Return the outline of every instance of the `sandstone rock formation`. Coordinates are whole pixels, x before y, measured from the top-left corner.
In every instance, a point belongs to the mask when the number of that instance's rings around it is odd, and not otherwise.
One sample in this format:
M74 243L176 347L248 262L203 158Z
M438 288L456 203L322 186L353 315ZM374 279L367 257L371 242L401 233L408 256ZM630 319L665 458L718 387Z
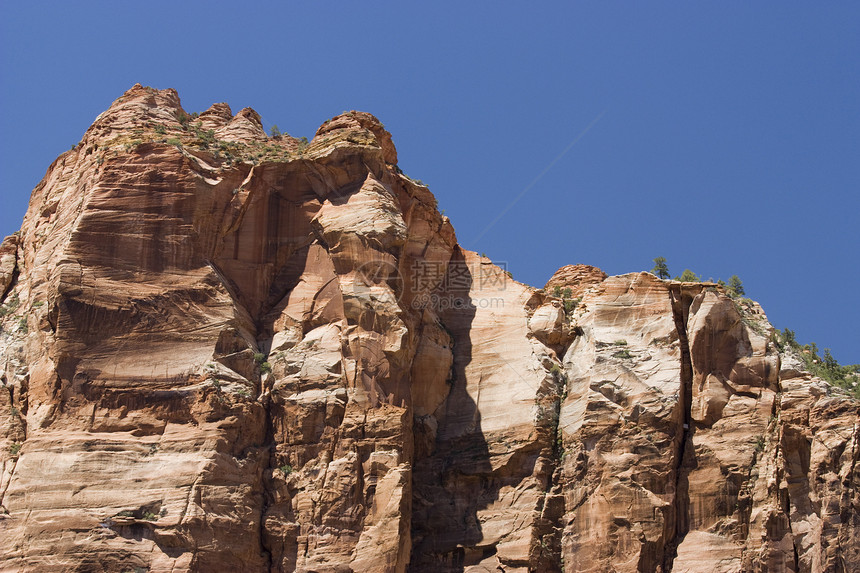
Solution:
M857 402L806 373L771 344L772 329L759 305L731 299L716 285L663 281L647 273L611 277L589 265L563 266L542 290L519 284L485 258L463 249L428 189L401 173L391 136L372 115L351 111L325 122L311 141L265 135L257 112L216 104L196 118L183 110L176 92L134 86L99 117L77 146L57 159L34 191L21 231L0 245L0 383L0 570L7 571L776 571L850 571L860 569L860 431ZM569 290L577 305L553 296L556 287Z
M569 288L571 298L581 298L586 290L600 283L607 278L607 274L600 269L591 265L579 264L574 265L567 265L558 269L546 284L544 288L549 292L553 292L557 288L562 289Z

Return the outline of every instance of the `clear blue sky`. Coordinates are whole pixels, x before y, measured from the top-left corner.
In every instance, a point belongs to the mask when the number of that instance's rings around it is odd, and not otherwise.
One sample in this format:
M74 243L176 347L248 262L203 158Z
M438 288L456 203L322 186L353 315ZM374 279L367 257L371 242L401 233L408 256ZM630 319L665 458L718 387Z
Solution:
M177 89L189 113L226 100L235 111L249 105L289 134L310 137L325 119L351 108L375 113L393 133L403 170L429 184L465 246L505 262L518 280L540 287L560 265L593 263L611 274L651 269L653 257L665 256L674 275L688 267L707 278L737 274L777 327L794 328L800 341L831 348L841 363L860 363L860 232L860 4L853 2L614 3L428 2L406 8L402 3L306 2L237 3L213 2L4 2L0 6L0 193L0 234L10 234L19 227L31 191L53 159L77 141L95 117L134 83Z

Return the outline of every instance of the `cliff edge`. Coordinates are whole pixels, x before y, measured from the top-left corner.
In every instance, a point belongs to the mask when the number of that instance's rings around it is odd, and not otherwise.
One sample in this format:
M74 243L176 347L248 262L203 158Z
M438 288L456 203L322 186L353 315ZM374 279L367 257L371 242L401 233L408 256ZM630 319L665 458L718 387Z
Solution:
M402 173L390 135L373 115L347 112L324 123L311 141L264 134L258 113L217 104L199 115L185 112L175 91L134 86L97 118L78 145L58 158L34 190L21 230L0 245L0 571L391 571L846 572L860 569L860 409L856 400L805 371L773 342L773 329L758 304L729 298L719 285L661 280L646 272L611 277L588 265L564 266L542 290L518 283L488 259L463 249L428 188Z

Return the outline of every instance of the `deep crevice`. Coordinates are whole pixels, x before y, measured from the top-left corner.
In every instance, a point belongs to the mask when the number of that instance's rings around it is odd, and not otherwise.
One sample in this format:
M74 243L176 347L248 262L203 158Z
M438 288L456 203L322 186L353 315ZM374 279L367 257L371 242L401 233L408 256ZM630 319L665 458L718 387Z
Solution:
M0 304L5 303L6 299L14 290L18 283L19 277L18 256L17 245L16 243L15 259L15 263L9 283L0 297ZM5 496L12 481L17 465L19 457L16 454L7 461L12 466L8 471L8 475L6 481L6 486L0 493L0 507L5 511L3 503L5 500ZM20 403L21 397L25 396L25 401L28 394L28 382L22 382L21 391L19 398L20 412L26 416L28 408L27 402ZM27 425L21 421L20 415L13 415L23 436L19 445L22 445L27 440ZM16 409L15 404L15 388L12 383L7 386L9 394L9 403L13 413Z
M560 427L560 416L562 403L566 392L567 378L563 370L552 369L551 374L553 379L552 394L547 396L551 401L549 444L550 463L540 506L537 511L539 515L533 528L533 540L536 544L535 549L538 553L534 560L538 570L549 572L563 571L563 561L561 541L563 528L561 522L564 515L564 499L560 492L562 459L564 452Z
M272 405L268 396L263 406L265 417L265 436L263 445L267 454L266 469L262 473L262 481L261 485L262 495L261 509L258 532L261 552L266 561L267 571L273 571L273 552L266 540L266 516L269 508L274 500L274 488L271 474L276 463L274 429L270 406Z
M851 442L852 446L851 463L851 468L847 475L847 487L849 491L848 500L856 499L854 492L858 482L855 478L857 474L857 463L860 458L857 453L860 453L860 424L855 424ZM852 504L848 503L840 506L840 515L842 527L850 526L852 522ZM842 536L837 536L837 553L838 557L837 564L840 565L840 573L848 570L846 565L846 561L843 557Z
M5 289L0 297L0 304L5 303L6 299L9 295L15 288L17 286L19 275L19 271L17 263L17 253L16 255L16 262L15 266L13 270L12 277L6 289Z
M675 493L673 500L673 522L667 529L668 542L664 550L663 568L667 573L672 571L678 548L689 530L689 494L688 479L690 463L685 463L686 459L693 454L692 438L694 433L691 413L693 372L691 356L686 325L692 300L692 296L683 294L680 285L670 285L669 292L676 331L678 335L681 353L681 365L679 391L679 401L682 411L679 422L677 448L674 459Z

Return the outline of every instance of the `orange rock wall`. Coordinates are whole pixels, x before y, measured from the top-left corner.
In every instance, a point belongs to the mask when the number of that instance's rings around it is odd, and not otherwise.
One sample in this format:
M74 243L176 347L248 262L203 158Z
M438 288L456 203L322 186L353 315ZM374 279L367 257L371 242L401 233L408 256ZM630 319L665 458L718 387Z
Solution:
M703 571L848 571L860 567L858 403L794 367L769 342L772 329L759 305L734 301L713 285L662 281L647 273L611 277L589 265L563 266L541 291L516 282L489 260L463 249L428 189L401 173L390 134L369 113L349 112L325 122L311 142L265 136L257 112L216 104L196 118L183 111L176 93L137 85L99 116L79 144L56 160L34 192L21 231L0 245L0 570L7 571ZM570 287L576 306L550 295Z

